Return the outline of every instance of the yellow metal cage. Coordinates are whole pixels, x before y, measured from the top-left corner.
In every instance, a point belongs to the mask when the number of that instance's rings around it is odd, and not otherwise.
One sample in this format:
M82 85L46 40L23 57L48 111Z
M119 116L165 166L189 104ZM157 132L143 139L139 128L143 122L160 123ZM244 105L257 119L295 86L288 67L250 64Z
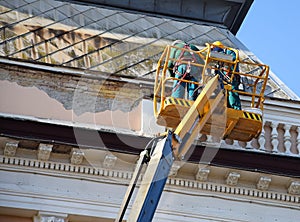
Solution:
M203 134L219 136L223 139L227 138L242 141L249 141L257 136L261 133L263 117L263 111L264 93L268 79L269 69L267 65L241 60L238 50L224 46L219 46L223 51L230 50L235 53L235 57L211 50L216 45L207 43L205 47L198 51L194 51L189 48L179 48L175 46L167 46L163 52L158 62L155 81L154 92L154 112L158 124L172 129L176 129L183 118L195 101L188 100L187 97L181 98L172 97L172 89L175 81L185 82L197 85L197 89L204 99L205 96L208 102L200 109L198 113L200 117L206 112L213 112L211 116L206 122L204 126L199 133ZM198 74L199 82L194 82L189 80L176 78L170 76L170 71L168 67L169 62L176 62L176 58L170 58L171 49L176 50L182 50L197 55L201 60L196 62L189 61L190 65L197 67L200 71ZM228 102L228 95L235 92L240 97L251 98L244 101L250 101L249 103L243 101L241 110L239 110L229 107ZM211 79L220 74L221 72L229 74L226 79L219 77L219 83L210 85L214 88L209 90L205 87ZM210 108L218 92L221 92L225 95L213 111ZM232 81L239 75L240 83L238 88L232 88ZM189 63L186 61L179 61L182 63ZM212 94L207 94L208 90Z

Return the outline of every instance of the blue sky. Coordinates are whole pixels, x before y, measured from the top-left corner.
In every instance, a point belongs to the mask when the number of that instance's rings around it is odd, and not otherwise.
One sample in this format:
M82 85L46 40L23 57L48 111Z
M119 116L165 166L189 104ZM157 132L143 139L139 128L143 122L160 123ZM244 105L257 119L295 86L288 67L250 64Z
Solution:
M270 66L271 70L293 91L300 97L300 24L300 0L277 1L271 0L254 0L252 5L240 29L237 34L238 39L264 63Z

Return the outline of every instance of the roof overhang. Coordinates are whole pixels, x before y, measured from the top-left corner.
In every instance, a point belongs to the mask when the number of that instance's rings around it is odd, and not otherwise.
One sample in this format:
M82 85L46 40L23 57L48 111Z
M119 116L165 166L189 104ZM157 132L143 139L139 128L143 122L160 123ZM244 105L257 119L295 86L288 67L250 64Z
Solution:
M103 5L112 7L116 7L122 9L136 11L146 13L154 14L160 16L164 16L173 17L177 19L186 19L195 21L206 22L216 24L223 25L229 29L233 34L236 34L240 27L254 0L187 0L174 0L170 1L160 0L141 0L119 1L95 0L70 0L74 2L79 2L84 4Z

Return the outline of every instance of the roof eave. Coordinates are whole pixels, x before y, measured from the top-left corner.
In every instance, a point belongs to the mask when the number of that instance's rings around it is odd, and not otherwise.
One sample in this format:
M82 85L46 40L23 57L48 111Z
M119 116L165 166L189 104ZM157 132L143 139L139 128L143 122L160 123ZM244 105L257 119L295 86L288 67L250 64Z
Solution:
M237 14L233 22L229 28L230 31L235 35L236 35L242 24L251 6L254 1L255 0L247 0L242 4L241 8Z

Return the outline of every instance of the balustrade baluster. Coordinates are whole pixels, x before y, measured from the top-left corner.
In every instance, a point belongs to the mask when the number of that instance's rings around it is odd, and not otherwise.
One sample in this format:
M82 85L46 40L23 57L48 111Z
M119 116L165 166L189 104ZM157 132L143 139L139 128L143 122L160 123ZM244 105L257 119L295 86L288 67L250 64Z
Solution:
M265 137L265 133L264 128L263 126L261 134L259 136L258 141L259 149L264 150L265 150L265 144L266 142Z
M287 124L285 124L284 127L285 132L284 133L284 141L285 153L291 154L291 144L292 146L291 140L291 136L290 131L291 125Z
M271 125L272 130L271 135L271 143L273 147L272 150L274 152L278 152L278 143L279 145L278 137L278 133L277 129L278 123L276 123L272 122Z
M298 125L296 132L297 130L297 137L296 144L297 154L300 154L300 128Z
M238 142L240 147L245 148L246 148L247 144L247 142L244 142L240 141Z
M259 149L259 145L258 138L260 137L252 139L249 143L251 148L258 149Z
M225 143L229 145L233 145L234 143L235 142L231 139L225 139Z

